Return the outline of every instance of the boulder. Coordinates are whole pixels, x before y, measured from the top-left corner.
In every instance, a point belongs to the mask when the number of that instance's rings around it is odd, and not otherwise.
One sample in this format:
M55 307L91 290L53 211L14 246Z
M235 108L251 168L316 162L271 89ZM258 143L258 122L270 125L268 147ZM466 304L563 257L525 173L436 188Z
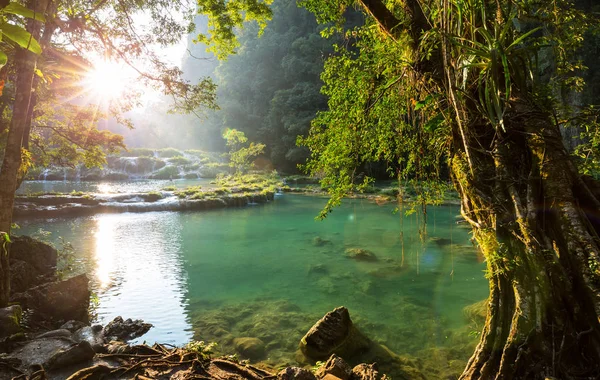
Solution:
M106 349L104 346L105 340L104 338L102 326L97 325L93 326L85 326L78 330L73 334L73 339L77 342L87 341L91 346L96 353L102 353L106 351Z
M11 294L21 293L31 288L49 281L54 281L57 262L57 252L55 248L45 243L27 236L18 236L13 238L10 250Z
M352 373L352 368L340 357L334 354L327 360L327 362L320 367L315 374L318 378L325 378L327 374L334 376L342 380L348 380Z
M287 367L280 371L277 375L277 380L317 380L314 374L310 371L306 369L297 367Z
M65 329L70 331L71 332L75 332L80 329L86 326L86 324L80 321L71 320L64 323L61 327L60 325L60 329Z
M10 266L11 286L10 288L11 294L20 293L41 284L43 280L39 280L39 275L34 267L30 264L24 261L18 260L10 260Z
M378 260L376 255L372 252L368 250L360 248L349 248L345 250L345 253L347 257L358 261L366 261L371 262L376 261Z
M120 315L106 325L103 330L102 333L106 340L111 341L111 340L124 341L132 340L145 334L152 326L153 324L145 323L141 320L134 320L130 319L124 320Z
M29 368L32 366L38 366L48 361L53 355L62 350L66 350L73 345L72 341L62 338L42 338L29 341L22 345L17 349L11 352L8 357L22 361L22 368Z
M32 266L40 275L53 275L56 269L57 261L57 251L55 248L48 244L27 236L17 236L12 238L12 243L10 249L11 260L18 260L26 262Z
M89 281L86 275L82 274L63 281L57 281L38 286L28 290L24 293L16 294L12 298L18 301L27 308L35 311L35 318L45 320L59 321L72 320L73 319L84 322L88 322L88 310L90 299L90 292L88 286Z
M89 361L96 355L89 342L83 341L66 349L62 349L53 354L44 364L43 366L48 369L53 370L84 362Z
M22 308L18 305L14 305L4 308L0 308L0 339L17 333L21 330L20 324L22 316Z
M326 360L334 353L345 358L352 357L368 350L370 346L370 342L360 331L356 329L352 322L347 308L343 307L339 307L328 313L315 324L311 328L301 340L300 345L300 349L307 358L314 360Z
M36 339L45 338L64 338L70 340L71 340L72 336L72 334L69 330L65 329L58 329L56 330L52 330L41 334L36 337Z
M262 358L265 354L265 346L264 342L260 339L252 337L242 337L234 339L234 345L236 350L245 357L253 360L257 360Z

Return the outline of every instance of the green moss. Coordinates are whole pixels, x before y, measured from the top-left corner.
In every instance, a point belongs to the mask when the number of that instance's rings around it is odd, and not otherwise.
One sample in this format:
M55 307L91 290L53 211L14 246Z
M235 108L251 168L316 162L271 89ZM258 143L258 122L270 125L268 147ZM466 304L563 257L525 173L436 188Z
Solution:
M191 163L191 160L183 156L179 155L177 156L171 157L167 159L167 161L175 165L187 165Z
M126 157L153 157L154 155L154 150L149 148L132 148L125 151L123 151L117 156Z
M179 170L177 167L173 166L167 166L163 168L162 168L150 176L150 178L155 179L168 179L179 178Z
M159 157L168 158L179 156L182 156L182 152L179 150L172 148L164 148L156 151Z

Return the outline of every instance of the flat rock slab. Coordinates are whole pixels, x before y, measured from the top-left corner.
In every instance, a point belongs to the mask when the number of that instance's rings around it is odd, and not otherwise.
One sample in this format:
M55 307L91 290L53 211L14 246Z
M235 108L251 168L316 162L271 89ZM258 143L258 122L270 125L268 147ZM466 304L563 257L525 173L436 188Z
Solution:
M59 351L68 349L73 344L73 340L56 337L50 337L48 338L44 338L36 339L27 343L26 345L12 352L9 357L21 360L21 369L26 370L33 365L42 365L45 363L54 355Z

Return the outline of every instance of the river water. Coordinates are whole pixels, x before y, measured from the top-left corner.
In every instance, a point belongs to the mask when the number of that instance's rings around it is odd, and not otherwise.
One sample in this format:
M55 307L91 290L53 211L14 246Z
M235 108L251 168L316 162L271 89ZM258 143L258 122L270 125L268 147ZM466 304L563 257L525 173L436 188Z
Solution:
M266 343L266 358L274 364L293 363L298 342L307 329L323 315L337 306L347 306L356 325L369 336L397 353L419 356L426 348L475 344L474 329L462 316L464 307L487 297L488 290L483 271L484 264L469 240L469 231L456 225L457 206L441 206L428 208L426 232L420 222L422 215L394 212L395 203L379 204L368 200L347 200L323 222L313 219L326 202L325 198L286 194L265 205L200 212L163 212L104 214L89 217L19 221L19 234L35 234L40 228L52 234L47 238L60 247L59 236L71 242L76 250L76 267L89 273L96 298L95 309L98 323L104 323L119 315L128 318L140 318L155 325L141 340L182 345L191 339L217 341L224 352L235 349L233 338L237 336L257 337ZM347 257L346 249L367 249L377 256L377 261L357 261ZM80 190L81 186L63 183L64 191ZM170 181L143 186L159 189Z

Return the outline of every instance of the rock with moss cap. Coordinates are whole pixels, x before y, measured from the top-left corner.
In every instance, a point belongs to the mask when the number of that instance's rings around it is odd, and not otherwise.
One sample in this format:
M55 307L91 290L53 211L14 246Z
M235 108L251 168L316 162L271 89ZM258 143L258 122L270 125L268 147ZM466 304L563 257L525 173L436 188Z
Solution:
M300 347L305 356L313 360L326 360L334 353L343 357L351 357L369 348L369 340L359 331L354 326L352 322L347 308L343 307L339 307L328 313L315 324L311 328L301 340Z

